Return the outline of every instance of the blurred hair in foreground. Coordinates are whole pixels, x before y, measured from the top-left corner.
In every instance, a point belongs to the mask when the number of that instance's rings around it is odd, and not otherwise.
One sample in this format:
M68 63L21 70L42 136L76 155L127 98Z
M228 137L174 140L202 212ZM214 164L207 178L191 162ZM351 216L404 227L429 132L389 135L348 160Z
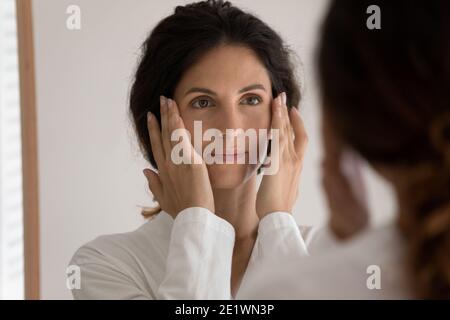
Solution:
M398 224L399 229L406 239L409 252L408 272L418 298L450 298L450 2L445 0L417 1L372 1L349 0L345 1L333 1L321 31L321 41L318 54L319 76L323 101L323 112L330 121L334 130L344 142L375 166L387 167L401 174L405 194L399 195L400 208ZM381 30L369 30L366 26L366 8L371 5L378 5L381 10Z

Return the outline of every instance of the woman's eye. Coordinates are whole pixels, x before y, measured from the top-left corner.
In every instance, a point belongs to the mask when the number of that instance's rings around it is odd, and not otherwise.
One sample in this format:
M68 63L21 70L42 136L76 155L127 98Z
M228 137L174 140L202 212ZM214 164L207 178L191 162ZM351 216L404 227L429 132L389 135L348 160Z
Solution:
M253 105L257 105L262 102L262 99L260 97L256 96L251 96L242 100L244 104Z
M208 99L196 99L192 104L193 107L196 108L202 109L203 108L209 107L215 105Z

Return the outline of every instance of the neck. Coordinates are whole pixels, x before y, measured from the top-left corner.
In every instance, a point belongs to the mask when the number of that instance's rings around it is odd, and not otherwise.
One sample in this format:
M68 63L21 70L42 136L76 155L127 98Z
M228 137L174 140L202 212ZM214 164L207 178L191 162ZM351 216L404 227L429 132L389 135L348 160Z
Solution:
M236 242L253 238L256 239L257 230L259 222L259 219L256 213L256 206L255 208L257 190L256 181L256 177L253 177L240 186L232 189L213 189L216 215L228 221L234 227L236 236Z

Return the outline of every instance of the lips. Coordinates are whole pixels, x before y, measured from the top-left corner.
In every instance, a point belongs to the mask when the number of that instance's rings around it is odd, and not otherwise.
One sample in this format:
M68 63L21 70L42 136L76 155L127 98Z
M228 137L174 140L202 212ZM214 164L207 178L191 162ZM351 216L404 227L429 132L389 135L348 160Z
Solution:
M240 155L244 155L248 152L242 151L243 152L233 151L229 151L225 153L217 153L213 152L212 155L215 156L215 155L220 156L231 156Z
M246 154L248 152L232 152L228 153L218 153L213 155L223 156L227 156L242 155Z
M222 157L224 163L225 162L232 163L236 163L238 159L244 158L244 160L247 153L248 152L239 152L235 151L235 152L226 153L222 154L218 153L213 155L213 157Z

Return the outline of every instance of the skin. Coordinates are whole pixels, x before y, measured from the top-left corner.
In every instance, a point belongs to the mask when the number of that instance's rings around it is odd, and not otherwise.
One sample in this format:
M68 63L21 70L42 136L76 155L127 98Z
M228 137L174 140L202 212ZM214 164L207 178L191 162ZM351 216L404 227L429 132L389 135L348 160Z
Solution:
M215 128L225 133L226 129L270 129L270 107L272 99L271 82L265 67L259 61L253 51L244 47L225 45L210 50L199 62L188 69L175 90L174 99L179 107L180 113L187 129L193 138L194 127L194 120L202 121L203 130ZM208 165L208 171L210 175L211 183L215 189L229 190L244 184L255 177L257 165L225 164ZM195 88L208 90L212 93L205 93ZM257 88L247 89L253 85L259 85ZM210 142L205 141L204 147ZM239 91L247 88L245 92Z
M339 136L338 132L334 129L328 116L323 113L322 122L322 133L324 149L324 155L322 163L322 181L329 209L329 226L338 240L344 241L350 239L368 227L370 214L367 204L368 204L366 190L362 177L360 159L353 156L351 149ZM411 185L417 184L417 180L435 170L434 164L426 163L412 167L389 166L384 164L369 162L368 164L383 178L390 184L395 194L399 214L407 213L412 211L410 195ZM343 169L341 163L351 164L352 171L346 174Z
M149 115L148 121L149 133L155 158L159 169L158 173L148 169L144 170L152 192L163 209L175 218L178 212L188 207L204 207L232 224L236 234L232 265L231 286L231 294L235 296L248 263L256 238L259 221L270 212L279 211L291 212L298 194L298 186L307 140L307 136L300 115L295 107L288 113L285 94L281 94L274 99L271 94L270 80L267 71L252 50L239 46L223 45L210 51L184 74L175 91L174 100L165 101L161 99L161 129L154 116ZM170 133L177 128L185 128L193 135L193 120L202 120L203 129L216 128L220 130L242 128L268 129L274 128L280 131L279 152L271 155L280 159L280 168L277 174L263 177L259 191L256 185L256 175L257 165L245 164L188 164L174 165L170 158L170 150L177 142L170 142ZM203 88L215 92L193 92L186 94L192 88ZM189 142L193 157L201 159ZM244 92L238 91L255 84L260 85ZM195 108L202 105L206 108Z
M328 204L329 214L329 219L328 223L331 230L338 239L343 241L349 239L366 228L369 223L369 210L367 206L367 197L365 185L362 176L360 159L356 157L339 137L337 133L332 129L331 123L325 113L322 118L322 133L324 150L324 154L322 164L322 184ZM342 163L346 164L351 170L344 172Z

